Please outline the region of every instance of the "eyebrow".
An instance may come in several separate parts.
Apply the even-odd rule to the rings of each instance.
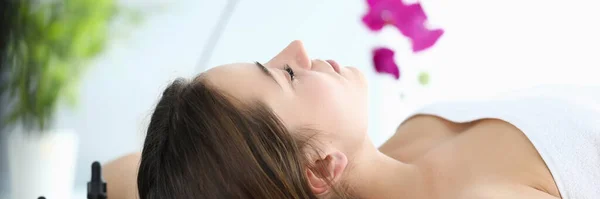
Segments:
[[[281,86],[272,73],[263,65],[257,61],[255,61],[255,65],[266,75],[272,79],[280,88]]]

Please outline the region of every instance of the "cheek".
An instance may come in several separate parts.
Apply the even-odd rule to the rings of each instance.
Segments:
[[[362,110],[362,103],[359,97],[355,96],[355,92],[350,88],[337,79],[332,78],[316,76],[304,79],[303,85],[298,85],[296,92],[297,92],[299,101],[302,105],[302,110],[304,119],[308,124],[316,125],[322,130],[333,132],[341,132],[348,133],[348,131],[355,129],[362,129],[363,121],[366,125],[366,116]]]
[[[313,107],[319,107],[316,109],[332,109],[344,105],[344,99],[348,97],[347,95],[346,88],[340,83],[331,78],[310,77],[303,79],[304,81],[299,83],[296,91],[300,99],[306,106]]]

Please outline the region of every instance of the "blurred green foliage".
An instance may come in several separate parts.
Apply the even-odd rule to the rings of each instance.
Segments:
[[[13,24],[4,31],[8,33],[8,43],[3,51],[4,55],[3,66],[3,84],[0,91],[8,97],[9,106],[3,119],[5,124],[12,125],[22,124],[24,128],[46,129],[50,123],[60,101],[64,100],[67,104],[74,105],[78,82],[89,61],[103,51],[108,42],[110,23],[119,10],[115,0],[52,0],[46,1],[24,0],[13,1],[17,10],[11,18]]]

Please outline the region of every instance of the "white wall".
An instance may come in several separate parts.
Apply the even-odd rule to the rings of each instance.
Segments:
[[[362,0],[241,0],[208,65],[212,66],[230,62],[266,61],[295,38],[303,40],[310,55],[315,58],[332,58],[344,65],[355,65],[365,72],[370,81],[371,117],[369,132],[377,144],[382,143],[404,117],[419,106],[432,101],[483,96],[510,89],[543,83],[559,83],[600,84],[595,72],[598,67],[598,28],[592,19],[599,19],[598,14],[592,14],[599,8],[591,1],[579,0],[566,4],[557,1],[475,0],[422,0],[434,24],[444,27],[447,33],[433,50],[416,55],[410,54],[406,41],[391,28],[378,35],[369,33],[359,21],[366,8]],[[198,73],[196,62],[220,11],[224,8],[226,1],[182,0],[175,3],[171,1],[156,1],[155,4],[166,5],[165,9],[151,16],[126,39],[117,40],[88,72],[81,87],[80,105],[75,111],[62,110],[57,122],[59,127],[75,129],[81,135],[76,184],[83,190],[89,177],[89,164],[95,160],[106,161],[139,149],[151,110],[165,86],[177,76],[191,76]],[[390,45],[398,50],[397,58],[404,74],[400,82],[395,82],[390,77],[374,75],[370,62],[370,50],[376,44]],[[432,83],[428,88],[416,85],[416,74],[424,69],[432,74]],[[148,1],[129,0],[131,5],[148,6]],[[400,92],[404,92],[406,97],[403,101],[398,98]]]
[[[436,101],[459,99],[471,99],[495,95],[502,92],[544,84],[600,85],[599,73],[600,69],[600,26],[597,21],[600,17],[600,5],[596,1],[580,0],[561,1],[555,0],[501,0],[454,0],[450,1],[434,0],[422,0],[432,22],[445,28],[446,33],[434,48],[422,54],[414,55],[410,52],[406,41],[398,36],[395,30],[387,29],[380,35],[380,42],[394,46],[397,51],[397,59],[404,71],[405,77],[399,82],[386,81],[381,85],[383,90],[399,89],[406,93],[406,99],[402,101],[393,95],[381,95],[380,102],[394,111],[381,115],[380,137],[387,137],[398,124],[403,119],[411,112],[425,104]],[[432,82],[428,87],[421,87],[415,84],[418,71],[430,71]]]

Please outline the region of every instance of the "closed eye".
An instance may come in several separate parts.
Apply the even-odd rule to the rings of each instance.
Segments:
[[[293,69],[287,64],[286,64],[284,68],[285,71],[289,74],[290,78],[291,81],[292,79],[292,82],[295,78],[295,74]]]

